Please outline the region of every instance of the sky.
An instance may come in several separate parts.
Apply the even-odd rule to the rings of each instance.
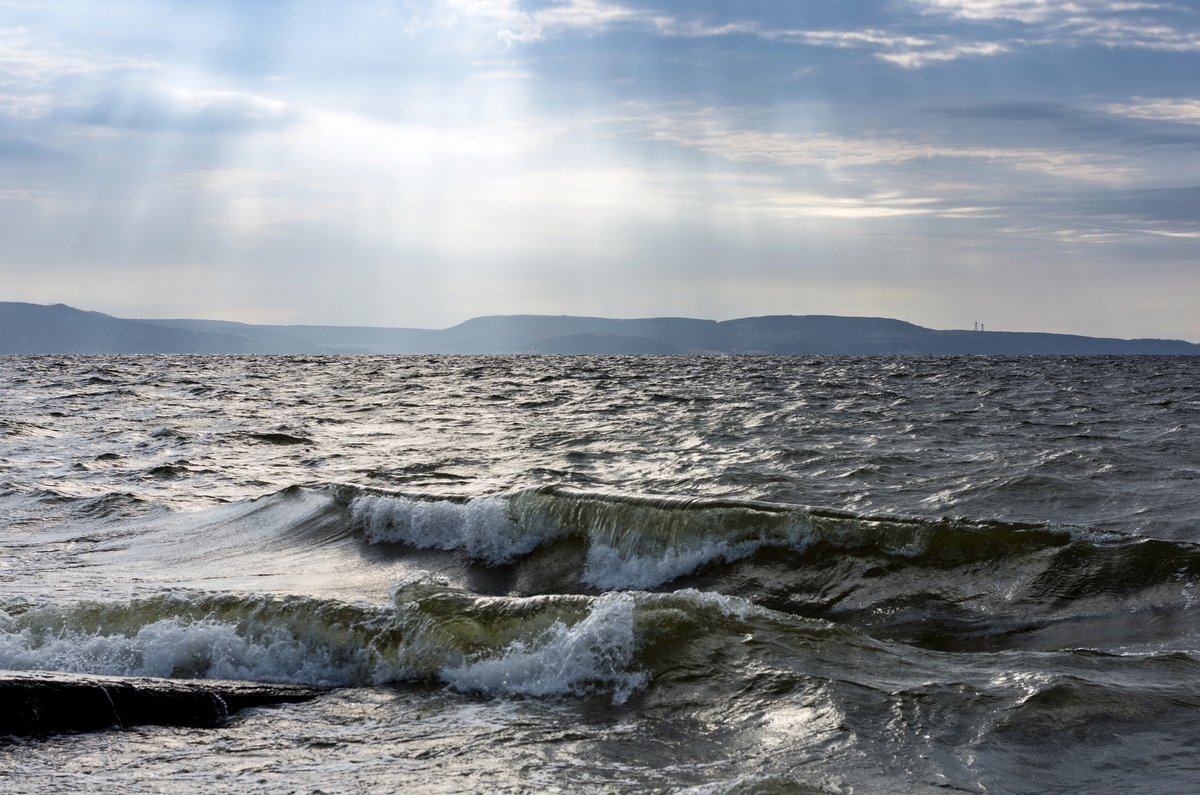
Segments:
[[[199,317],[242,321],[443,328],[477,315],[518,313],[729,318],[769,314],[828,314],[896,317],[931,327],[1056,331],[1108,336],[1200,339],[1200,3],[1195,0],[621,0],[51,0],[0,0],[0,300],[63,303],[125,317]]]

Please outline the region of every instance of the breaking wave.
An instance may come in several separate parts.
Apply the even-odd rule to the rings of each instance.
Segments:
[[[642,654],[644,648],[690,642],[700,635],[707,615],[753,615],[752,605],[731,605],[729,598],[687,591],[669,595],[614,593],[595,597],[568,595],[522,598],[478,596],[426,579],[398,586],[389,605],[373,605],[295,597],[176,592],[126,601],[46,605],[9,604],[0,610],[0,670],[48,670],[103,675],[231,679],[316,685],[358,686],[407,681],[441,682],[457,690],[494,695],[556,696],[606,693],[618,704],[646,685],[655,668],[655,657]]]
[[[1084,527],[969,519],[863,515],[821,508],[740,500],[619,495],[550,486],[473,499],[444,499],[368,491],[355,487],[334,487],[339,499],[348,504],[352,524],[370,543],[401,543],[415,547],[462,551],[471,559],[489,566],[507,565],[554,541],[571,538],[587,545],[581,580],[599,590],[654,588],[718,562],[733,563],[770,548],[798,553],[821,550],[890,560],[894,565],[941,568],[995,564],[1020,558],[1060,555],[1081,565],[1109,567],[1134,565],[1137,573],[1158,580],[1200,573],[1200,550],[1193,544],[1123,536]],[[1113,583],[1147,582],[1140,577],[1117,577]]]

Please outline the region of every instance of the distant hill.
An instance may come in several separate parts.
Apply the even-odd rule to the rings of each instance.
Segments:
[[[378,354],[690,354],[941,355],[1200,355],[1200,345],[1178,340],[1137,339],[1129,340],[1031,332],[933,330],[895,319],[814,315],[753,317],[721,322],[686,318],[613,319],[586,317],[527,315],[478,317],[443,330],[371,327],[255,325],[223,321],[180,319],[128,320],[57,304],[0,303],[0,353],[19,354],[47,353]]]
[[[245,353],[258,352],[262,346],[257,340],[237,334],[200,332],[183,328],[170,328],[147,322],[120,319],[97,312],[86,312],[61,304],[47,306],[24,303],[0,302],[0,353],[37,354],[198,353]]]

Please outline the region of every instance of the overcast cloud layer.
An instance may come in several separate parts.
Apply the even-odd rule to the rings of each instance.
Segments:
[[[839,0],[710,2],[654,0],[369,0],[363,2],[123,0],[0,1],[0,300],[58,301],[129,317],[208,317],[249,321],[443,327],[480,314],[534,313],[728,318],[762,313],[884,315],[941,328],[969,327],[1200,339],[1200,6],[1193,2],[1082,0]]]

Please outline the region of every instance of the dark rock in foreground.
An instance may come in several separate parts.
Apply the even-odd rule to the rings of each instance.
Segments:
[[[251,707],[307,701],[326,691],[315,687],[213,680],[181,680],[111,677],[43,672],[0,672],[0,736],[35,736],[65,732],[94,731],[143,725],[210,727],[220,725],[237,711]]]

